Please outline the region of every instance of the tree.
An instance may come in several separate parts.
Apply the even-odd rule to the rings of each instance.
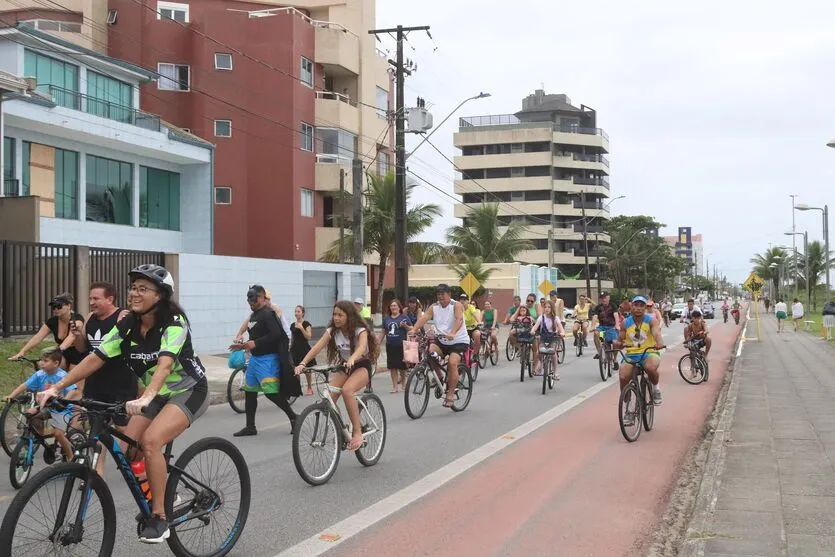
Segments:
[[[363,210],[363,232],[364,252],[368,254],[377,254],[379,261],[378,292],[382,294],[387,267],[395,251],[395,217],[396,201],[395,176],[392,171],[383,177],[367,173],[368,188],[365,192],[365,204]],[[406,218],[406,239],[414,238],[431,226],[434,219],[442,214],[441,208],[435,204],[418,204],[408,208]],[[321,260],[331,262],[339,262],[340,242],[337,238],[322,256]],[[343,246],[346,253],[351,253],[353,242],[353,234],[346,230]],[[383,296],[378,295],[376,313],[382,313]],[[410,183],[406,188],[407,202],[416,185]],[[422,245],[419,249],[426,250]]]
[[[776,301],[780,296],[779,281],[780,273],[791,273],[792,270],[784,267],[791,266],[791,264],[788,252],[778,247],[772,247],[761,254],[757,254],[749,260],[754,266],[752,270],[765,281],[771,281],[774,288],[774,297]]]
[[[447,265],[458,277],[459,281],[470,273],[483,285],[498,268],[484,266],[484,260],[478,256],[473,257],[468,257],[458,263]]]
[[[808,243],[809,266],[810,290],[813,296],[813,309],[817,310],[817,287],[825,275],[826,269],[826,262],[825,247],[823,243],[817,240]],[[803,283],[802,287],[805,288],[806,276],[805,255],[799,259],[798,264]],[[833,258],[832,251],[830,250],[830,265],[832,268]]]
[[[527,227],[520,223],[511,221],[506,227],[504,233],[499,232],[500,220],[498,214],[499,203],[485,203],[480,206],[470,208],[464,225],[451,226],[446,233],[448,243],[453,254],[460,258],[475,257],[480,257],[485,263],[513,262],[521,251],[533,249],[533,243],[522,238],[527,231]]]
[[[454,258],[447,246],[433,242],[409,242],[409,260],[410,264],[433,264],[446,263]]]

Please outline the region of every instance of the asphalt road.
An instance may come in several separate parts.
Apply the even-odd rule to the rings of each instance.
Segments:
[[[259,557],[277,555],[380,501],[519,426],[550,411],[588,389],[601,384],[597,364],[590,353],[576,358],[568,337],[569,351],[560,369],[562,378],[554,390],[541,395],[541,377],[520,383],[518,361],[507,363],[502,352],[500,365],[482,370],[474,389],[473,398],[467,410],[459,414],[443,408],[433,397],[424,417],[413,421],[405,414],[402,394],[389,394],[390,382],[387,373],[378,374],[373,383],[386,408],[389,429],[384,453],[377,467],[363,468],[350,453],[342,453],[338,471],[326,486],[309,487],[298,475],[293,464],[289,426],[283,412],[262,400],[257,417],[259,436],[235,440],[231,434],[243,425],[243,416],[235,414],[225,405],[212,406],[177,442],[174,452],[201,437],[215,434],[233,440],[245,456],[252,480],[252,503],[243,536],[230,555]],[[167,545],[148,546],[135,541],[135,504],[109,462],[107,478],[114,489],[118,518],[117,553],[120,557],[170,555]],[[591,393],[587,399],[572,399],[579,406],[554,420],[553,425],[565,423],[602,394],[615,401],[596,414],[605,414],[605,444],[626,447],[617,426],[615,380],[610,378],[606,388]],[[516,450],[554,450],[536,445],[543,442],[541,435],[532,435],[472,470],[500,461]],[[684,447],[677,447],[669,454],[657,450],[654,457],[667,458],[670,483]],[[677,378],[669,357],[664,359],[666,381],[676,382],[676,390],[694,389]],[[6,481],[0,481],[0,512],[4,512],[15,492]],[[350,543],[368,540],[368,531],[348,542],[333,546],[339,555],[352,555]],[[392,555],[383,535],[380,549],[365,555]],[[675,324],[664,332],[673,339],[680,339],[681,325]],[[590,486],[574,485],[580,495],[586,490],[602,498],[607,496]],[[664,424],[667,404],[656,415],[657,424]],[[297,412],[313,399],[303,398],[295,403]],[[730,343],[733,326],[728,323],[725,344]],[[398,554],[426,554],[399,547]],[[582,422],[571,425],[575,433],[582,433]],[[645,437],[631,446],[633,456]],[[524,465],[511,473],[525,474]],[[8,458],[2,455],[0,465],[7,466]],[[595,482],[594,478],[585,476],[582,481]],[[478,499],[467,504],[479,505]]]

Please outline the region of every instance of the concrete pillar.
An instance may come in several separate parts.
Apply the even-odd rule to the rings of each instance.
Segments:
[[[89,293],[91,281],[90,270],[90,250],[88,246],[75,246],[76,256],[76,294],[75,307],[76,311],[82,315],[86,315],[89,311]]]
[[[179,294],[180,290],[179,275],[179,254],[173,253],[166,253],[164,259],[164,266],[173,276],[175,284],[174,295],[173,300],[179,303]]]

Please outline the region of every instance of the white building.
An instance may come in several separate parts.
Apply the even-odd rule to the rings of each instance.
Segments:
[[[156,74],[23,25],[0,30],[0,71],[29,80],[30,92],[5,94],[2,104],[3,165],[4,177],[0,207],[0,238],[111,248],[212,254],[212,219],[213,145],[140,110],[140,85],[156,80]],[[22,239],[20,229],[29,230]]]

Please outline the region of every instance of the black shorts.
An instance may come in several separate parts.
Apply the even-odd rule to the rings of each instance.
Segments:
[[[463,356],[470,345],[463,343],[459,343],[450,345],[446,345],[439,343],[437,345],[441,351],[443,356],[448,356],[453,353]]]
[[[190,389],[182,393],[170,396],[156,396],[144,410],[142,414],[147,418],[153,420],[167,404],[172,404],[180,409],[186,416],[190,425],[205,412],[209,405],[209,398],[208,383],[205,377]]]
[[[386,358],[387,368],[390,370],[404,370],[406,367],[403,360],[404,355],[403,344],[402,343],[386,344]]]
[[[349,377],[355,372],[363,369],[367,372],[369,384],[374,372],[372,363],[369,358],[363,358],[356,361],[354,367],[350,371],[346,372]],[[344,370],[339,373],[346,373]]]

